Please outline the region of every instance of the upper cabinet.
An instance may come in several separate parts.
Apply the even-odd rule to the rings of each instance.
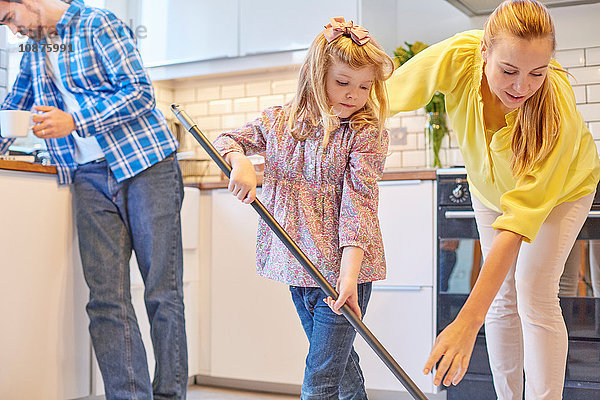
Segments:
[[[215,73],[293,65],[301,63],[311,42],[331,17],[342,16],[359,24],[360,7],[366,0],[305,0],[298,2],[271,0],[128,0],[129,24],[136,34],[142,58],[153,80],[173,79]]]
[[[164,65],[238,56],[239,18],[239,0],[233,0],[142,0],[138,11],[141,24],[136,28],[139,46],[145,65],[149,66]],[[145,35],[139,33],[145,31]]]
[[[304,49],[308,48],[312,41],[331,17],[343,16],[348,20],[358,21],[358,1],[342,0],[305,0],[296,2],[265,0],[239,1],[240,19],[240,56],[271,52]]]

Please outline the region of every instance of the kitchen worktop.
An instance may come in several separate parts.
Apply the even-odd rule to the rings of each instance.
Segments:
[[[436,169],[429,169],[423,168],[421,169],[400,169],[387,171],[383,173],[382,181],[416,180],[436,180]],[[193,184],[193,186],[203,190],[227,188],[227,180],[219,180],[221,181],[207,182],[202,182],[198,184]],[[258,184],[262,185],[262,174],[258,174]]]
[[[435,180],[436,176],[436,170],[423,168],[421,169],[401,169],[386,171],[383,176],[382,181],[413,180]],[[20,161],[4,160],[0,160],[0,170],[10,170],[41,173],[52,174],[56,174],[56,168],[53,166],[48,166]],[[187,186],[193,186],[203,190],[227,188],[227,180],[223,179],[218,181],[186,185]],[[259,186],[262,182],[262,175],[258,174]]]

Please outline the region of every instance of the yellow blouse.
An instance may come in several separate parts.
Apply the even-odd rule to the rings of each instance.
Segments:
[[[526,242],[533,242],[543,222],[554,207],[566,201],[573,201],[595,192],[600,175],[598,152],[592,137],[575,105],[575,98],[566,73],[549,69],[549,78],[556,92],[561,116],[561,127],[555,148],[544,161],[535,166],[531,172],[517,179],[513,177],[510,167],[511,153],[510,136],[518,110],[505,115],[506,126],[493,133],[489,145],[486,142],[481,85],[483,65],[480,48],[483,31],[475,30],[461,33],[427,48],[396,70],[387,83],[392,113],[415,110],[427,104],[436,91],[444,93],[448,117],[462,153],[472,194],[488,207],[501,213],[492,226],[496,229],[508,230],[521,235]],[[552,61],[553,66],[560,67],[556,62]]]

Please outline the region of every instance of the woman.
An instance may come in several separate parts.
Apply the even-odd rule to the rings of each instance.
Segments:
[[[546,8],[536,0],[513,0],[502,3],[489,18],[483,31],[464,32],[430,47],[399,68],[388,82],[391,112],[414,110],[425,105],[437,90],[445,94],[447,111],[465,162],[485,261],[478,279],[459,315],[438,337],[424,369],[427,374],[439,360],[434,384],[457,384],[466,372],[477,333],[485,320],[488,351],[498,399],[523,399],[523,370],[526,378],[525,391],[527,399],[561,399],[567,351],[567,334],[558,299],[558,285],[565,261],[591,206],[600,171],[597,151],[592,138],[575,106],[575,99],[566,73],[552,58],[555,48],[555,32],[552,20]]]

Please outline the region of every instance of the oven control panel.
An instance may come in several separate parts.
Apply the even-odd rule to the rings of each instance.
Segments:
[[[471,196],[466,176],[455,176],[453,177],[448,176],[441,178],[438,177],[438,197],[439,205],[444,206],[462,206],[467,208],[471,208]]]

